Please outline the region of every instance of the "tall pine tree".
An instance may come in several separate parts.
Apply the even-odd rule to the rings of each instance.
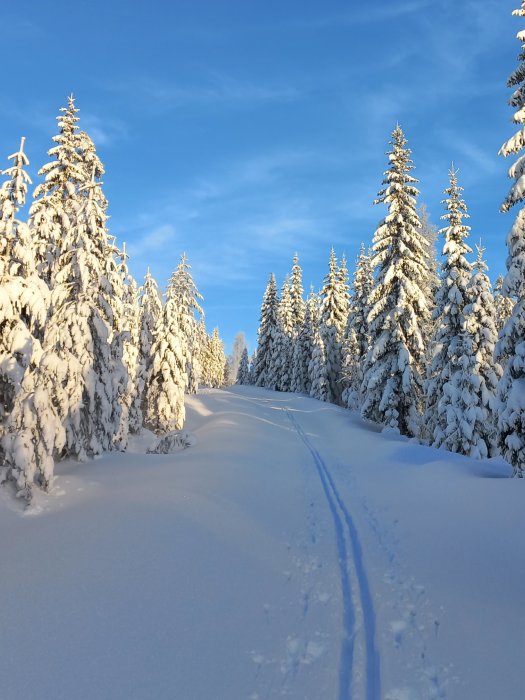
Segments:
[[[429,318],[427,299],[423,285],[426,278],[426,243],[420,231],[421,224],[416,211],[417,181],[411,174],[413,167],[404,133],[398,124],[392,133],[391,150],[388,154],[389,166],[376,202],[387,204],[389,211],[375,233],[373,249],[376,280],[371,300],[372,305],[369,314],[370,351],[367,356],[363,385],[364,400],[361,412],[365,418],[396,429],[405,435],[418,435],[421,410],[425,353],[423,329]]]
[[[466,348],[462,334],[465,328],[465,307],[470,301],[470,290],[471,266],[466,257],[472,250],[465,241],[471,228],[462,222],[468,217],[467,208],[462,196],[462,188],[458,184],[457,173],[452,166],[449,173],[450,185],[445,190],[447,198],[442,201],[447,212],[441,217],[449,224],[441,230],[445,241],[443,249],[444,260],[441,272],[441,283],[437,293],[434,314],[435,333],[431,342],[430,361],[427,372],[426,393],[426,408],[424,426],[426,440],[432,445],[439,447],[446,440],[449,402],[455,398],[452,394],[444,395],[443,387],[451,379]]]
[[[254,363],[254,379],[256,386],[272,389],[277,389],[277,378],[274,372],[274,356],[276,348],[278,328],[279,298],[274,274],[271,273],[263,298],[261,309],[260,323],[258,331],[258,341],[256,357]]]
[[[179,325],[178,292],[175,287],[176,278],[172,274],[166,295],[166,301],[156,326],[150,353],[151,361],[145,392],[144,421],[146,426],[157,434],[165,433],[182,428],[185,418],[184,393],[187,379],[186,368],[185,341]]]
[[[515,298],[516,302],[511,316],[502,330],[496,352],[497,357],[507,358],[503,375],[498,390],[500,404],[498,425],[500,446],[503,455],[513,467],[515,475],[522,477],[525,470],[525,285],[525,208],[521,208],[507,238],[508,255],[507,260],[507,272],[502,291],[503,295]],[[521,30],[517,36],[522,45],[521,51],[518,57],[519,66],[508,79],[508,86],[515,89],[509,103],[516,110],[512,118],[516,124],[525,125],[525,33]],[[501,208],[505,212],[525,200],[525,156],[523,153],[509,169],[509,177],[515,181],[510,190]],[[519,153],[525,145],[525,128],[523,127],[501,147],[500,153],[505,157]],[[513,11],[516,16],[525,17],[525,0],[522,0],[520,8]]]

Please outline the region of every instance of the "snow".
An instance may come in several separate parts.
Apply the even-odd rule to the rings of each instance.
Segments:
[[[60,462],[52,494],[37,493],[29,512],[5,488],[0,491],[0,525],[2,532],[2,652],[0,662],[3,700],[119,699],[260,700],[264,698],[396,700],[523,699],[525,601],[521,592],[525,574],[522,537],[525,521],[524,480],[510,479],[511,468],[501,459],[479,461],[424,446],[364,421],[351,411],[305,397],[238,385],[227,391],[211,390],[186,398],[186,430],[195,437],[193,446],[172,454],[145,455],[153,434],[132,437],[129,453],[112,453],[85,464]]]

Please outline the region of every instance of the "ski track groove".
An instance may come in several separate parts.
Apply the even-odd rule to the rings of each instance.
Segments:
[[[289,407],[284,409],[292,426],[312,456],[331,512],[334,523],[340,570],[343,602],[343,620],[344,634],[342,642],[339,681],[339,700],[350,700],[352,696],[352,676],[356,630],[356,618],[354,606],[352,602],[352,584],[349,573],[350,563],[345,536],[345,525],[352,552],[357,586],[355,587],[360,599],[362,612],[365,648],[366,683],[365,700],[380,700],[380,658],[375,642],[376,628],[374,610],[370,588],[364,564],[361,544],[352,518],[336,486],[333,478],[325,462],[310,441]]]

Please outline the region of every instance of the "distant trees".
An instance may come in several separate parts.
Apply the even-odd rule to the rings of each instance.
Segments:
[[[224,349],[224,344],[220,338],[218,328],[215,328],[204,345],[202,357],[202,383],[207,386],[214,388],[221,388],[226,382],[226,378],[225,373],[226,369],[226,357]]]
[[[246,347],[244,347],[242,353],[241,359],[239,365],[236,379],[236,383],[240,385],[247,385],[251,383],[250,372],[249,360],[248,355],[248,351]]]
[[[244,332],[238,332],[234,339],[232,348],[232,352],[228,359],[228,371],[227,384],[234,384],[238,382],[239,370],[242,359],[244,355],[245,349],[247,357],[246,342],[246,338]],[[247,371],[249,371],[249,363],[247,366]]]

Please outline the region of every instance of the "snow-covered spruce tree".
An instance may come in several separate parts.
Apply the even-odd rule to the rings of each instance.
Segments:
[[[321,324],[334,327],[336,339],[340,342],[343,337],[347,322],[349,305],[348,281],[347,277],[346,262],[342,268],[338,266],[337,260],[333,247],[330,252],[328,272],[325,277],[323,287],[320,292],[321,302]]]
[[[497,329],[498,336],[512,314],[515,302],[512,298],[504,296],[502,292],[504,281],[504,277],[500,274],[496,280],[494,286],[494,296],[496,331]],[[501,363],[502,358],[500,358]]]
[[[463,311],[464,321],[454,341],[455,352],[453,360],[449,363],[450,377],[442,386],[443,395],[438,404],[438,415],[443,417],[436,429],[437,438],[434,445],[478,459],[494,456],[498,453],[496,442],[496,429],[494,411],[495,393],[498,379],[501,374],[500,366],[493,363],[493,352],[496,335],[493,317],[494,310],[489,281],[485,273],[486,267],[482,259],[483,249],[479,246],[477,259],[468,289],[469,303],[465,305]]]
[[[355,410],[360,407],[360,392],[363,378],[362,363],[359,353],[360,351],[358,337],[355,328],[350,321],[342,345],[341,384],[343,388],[341,399],[342,404],[349,409]]]
[[[125,373],[116,387],[120,397],[121,410],[120,425],[115,441],[119,448],[123,450],[127,445],[128,433],[138,434],[142,428],[143,420],[141,404],[142,398],[144,369],[141,365],[140,346],[140,309],[138,301],[139,293],[136,281],[129,272],[127,263],[128,257],[124,243],[122,251],[119,255],[120,261],[117,268],[117,273],[114,286],[118,296],[118,304],[120,308],[120,315],[115,319],[114,328],[114,337],[120,335],[119,342],[122,346],[122,362],[125,369]]]
[[[417,181],[410,173],[414,168],[403,132],[398,124],[392,133],[392,149],[388,154],[390,166],[385,173],[384,186],[375,202],[388,204],[389,212],[376,231],[373,245],[376,280],[371,299],[371,308],[368,316],[370,347],[367,357],[362,389],[363,397],[362,414],[366,418],[398,430],[405,435],[417,435],[419,430],[425,351],[422,329],[430,317],[422,283],[426,275],[426,254],[425,241],[419,230],[421,225],[416,211]]]
[[[290,391],[298,393],[310,393],[311,383],[309,372],[309,366],[312,355],[314,327],[312,321],[312,301],[315,297],[316,311],[318,310],[317,298],[313,292],[309,296],[305,306],[305,314],[304,319],[294,343],[293,349],[291,382]]]
[[[343,319],[338,330],[338,337],[341,342],[344,337],[348,323],[348,319],[350,311],[350,296],[349,277],[347,263],[345,254],[344,253],[337,273],[338,289],[338,297],[340,304],[340,312]]]
[[[439,264],[437,257],[437,253],[438,227],[431,222],[429,214],[426,205],[422,204],[419,209],[419,216],[421,224],[420,230],[425,240],[427,267],[428,273],[426,283],[426,290],[429,308],[431,310],[433,309],[435,296],[440,285]]]
[[[126,371],[111,353],[110,340],[113,319],[107,296],[113,292],[105,275],[106,256],[109,245],[105,225],[106,215],[97,198],[98,185],[94,182],[86,186],[87,198],[82,190],[77,197],[73,188],[68,202],[69,220],[54,269],[54,285],[51,296],[51,309],[45,332],[42,357],[38,366],[25,377],[23,389],[16,401],[8,423],[9,439],[6,445],[6,463],[19,488],[29,498],[34,478],[44,490],[50,487],[53,471],[53,460],[68,455],[81,460],[112,449],[119,426],[121,409],[114,379]]]
[[[248,384],[251,385],[255,385],[255,370],[254,370],[256,359],[257,354],[257,350],[255,349],[250,358],[249,363],[249,367]]]
[[[85,183],[90,181],[93,171],[87,172],[82,159],[82,143],[78,128],[78,110],[75,106],[74,99],[71,95],[68,99],[68,106],[60,109],[60,114],[57,118],[59,133],[51,139],[57,144],[47,152],[54,159],[43,166],[38,174],[45,179],[35,188],[34,195],[35,201],[29,211],[29,223],[34,241],[39,274],[49,285],[53,286],[54,269],[60,252],[61,242],[75,215],[74,198],[79,196],[79,190]]]
[[[446,197],[443,201],[446,211],[442,218],[449,224],[440,231],[444,238],[443,254],[444,258],[441,269],[441,283],[436,295],[434,313],[434,335],[430,344],[430,358],[427,370],[426,393],[426,406],[423,436],[429,444],[439,447],[443,444],[447,432],[448,410],[449,402],[454,396],[443,396],[443,386],[451,380],[460,360],[459,350],[465,351],[465,342],[461,335],[465,328],[465,307],[471,301],[469,284],[471,276],[471,266],[465,256],[473,251],[464,240],[469,236],[470,228],[462,222],[468,217],[466,204],[462,198],[462,188],[458,185],[457,172],[453,168],[449,171],[450,185],[445,190]]]
[[[328,362],[324,341],[319,324],[315,324],[312,329],[313,333],[312,340],[312,351],[308,369],[310,384],[310,396],[319,400],[329,402],[333,400],[333,394],[331,388],[330,366]]]
[[[294,321],[294,327],[292,340],[291,361],[290,391],[301,393],[309,391],[308,368],[311,352],[310,353],[308,329],[309,323],[306,318],[306,304],[303,297],[304,293],[302,278],[302,270],[299,264],[298,254],[296,253],[293,259],[291,278],[291,293],[292,313]]]
[[[506,263],[507,267],[502,293],[516,300],[512,314],[501,332],[496,351],[496,358],[506,358],[504,372],[498,388],[499,406],[498,424],[500,448],[505,459],[512,465],[515,475],[523,477],[525,467],[525,208],[521,208],[507,238],[508,255]],[[514,123],[525,125],[525,31],[520,31],[516,36],[523,46],[518,57],[519,66],[508,79],[508,86],[515,89],[509,103],[516,110],[513,116]],[[523,153],[509,169],[509,177],[515,180],[501,208],[505,212],[525,200],[525,157]],[[500,154],[507,156],[519,153],[525,145],[525,128],[523,127],[501,147]],[[513,11],[515,16],[525,17],[525,0],[522,0],[520,8]]]
[[[295,326],[292,303],[291,286],[287,275],[283,285],[280,300],[278,306],[278,312],[277,325],[274,336],[274,349],[271,360],[269,374],[275,378],[275,384],[274,388],[279,391],[290,391],[291,383],[293,342],[295,333]]]
[[[144,413],[144,425],[158,434],[165,433],[182,428],[185,417],[184,395],[186,383],[186,358],[184,346],[185,340],[179,326],[179,315],[177,291],[174,286],[176,279],[172,274],[167,290],[165,303],[154,332],[153,341],[150,352],[151,360],[145,392]]]
[[[277,378],[273,373],[273,357],[275,350],[276,337],[278,330],[278,317],[279,301],[274,273],[271,273],[263,298],[261,309],[260,324],[258,330],[258,342],[254,367],[254,382],[256,386],[271,389],[276,389],[277,383]]]
[[[48,289],[36,274],[34,254],[27,225],[17,218],[18,211],[25,203],[28,185],[31,181],[24,169],[29,163],[24,151],[24,137],[18,151],[7,158],[13,161],[12,166],[0,172],[7,177],[0,188],[0,431],[13,406],[15,398],[20,389],[24,374],[31,362],[38,362],[40,351],[40,343],[47,314],[48,300]],[[0,457],[4,453],[0,446]]]
[[[185,357],[186,375],[186,392],[192,394],[196,393],[200,381],[201,369],[199,360],[200,355],[198,327],[199,319],[204,316],[203,311],[199,303],[204,298],[198,291],[190,272],[191,268],[184,253],[182,254],[179,265],[173,274],[171,283],[178,311],[178,323],[181,333],[182,349]]]
[[[250,371],[248,355],[248,351],[245,345],[243,349],[242,354],[237,373],[236,384],[242,385],[246,385],[250,384],[250,376],[249,378]]]
[[[219,329],[215,328],[208,340],[205,350],[202,371],[202,380],[205,385],[214,388],[221,388],[225,382],[225,374],[226,358],[224,350],[224,345],[219,335]]]
[[[240,364],[246,348],[246,338],[244,332],[237,333],[234,339],[231,356],[228,359],[228,379],[227,384],[229,385],[239,383],[238,380]],[[248,361],[247,366],[248,368]]]
[[[294,335],[297,336],[304,322],[305,310],[305,302],[303,298],[304,290],[302,280],[302,270],[299,264],[298,254],[295,253],[293,260],[290,284],[290,288],[292,315],[294,324]]]
[[[314,344],[315,348],[314,353],[317,366],[316,373],[326,377],[328,384],[327,394],[325,394],[324,381],[322,391],[323,395],[322,400],[340,404],[342,388],[341,383],[341,356],[342,342],[348,318],[348,287],[345,274],[338,266],[335,254],[332,247],[329,260],[329,268],[321,293],[321,314],[319,330],[323,348],[322,353],[317,339]],[[326,369],[321,371],[320,364],[322,357],[326,363]],[[317,381],[314,386],[322,386]]]
[[[139,290],[139,351],[137,381],[138,391],[141,398],[141,404],[142,412],[145,413],[145,391],[147,379],[151,366],[152,359],[151,350],[154,340],[154,334],[162,314],[163,306],[157,283],[151,274],[148,267],[144,280],[144,283]]]
[[[349,315],[342,346],[342,377],[344,389],[342,398],[343,404],[352,409],[358,408],[360,404],[360,393],[363,376],[363,367],[369,345],[367,318],[370,304],[370,297],[373,286],[373,278],[371,260],[371,256],[365,253],[364,243],[362,243],[354,272]]]
[[[471,339],[475,364],[471,381],[474,392],[476,405],[479,416],[473,427],[470,456],[480,458],[497,455],[499,451],[497,444],[497,432],[496,395],[498,383],[502,374],[501,366],[494,359],[494,354],[497,335],[495,320],[496,314],[490,281],[486,273],[487,266],[483,258],[484,250],[480,244],[477,248],[477,259],[473,266],[473,272],[469,285],[470,304],[465,308],[466,329]]]

